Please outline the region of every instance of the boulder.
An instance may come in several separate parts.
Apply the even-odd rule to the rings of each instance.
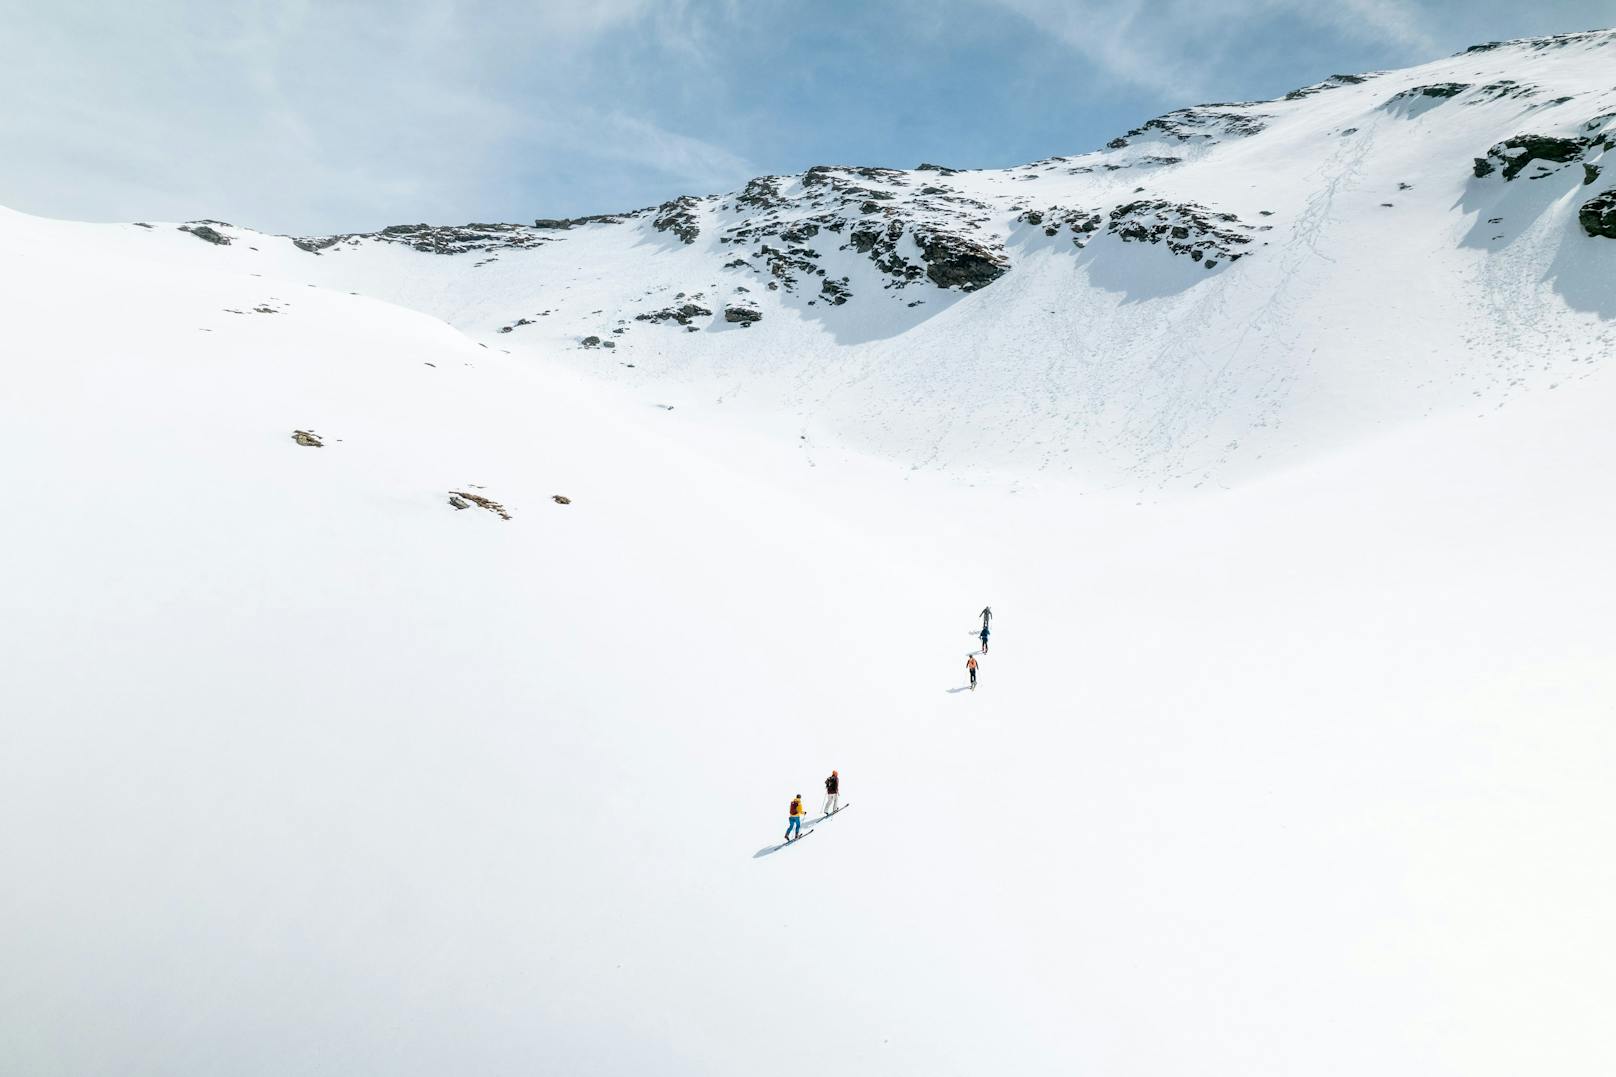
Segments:
[[[198,238],[215,245],[229,245],[233,240],[206,224],[180,225],[179,230],[190,233]]]
[[[1602,193],[1582,205],[1578,215],[1579,222],[1588,236],[1616,239],[1616,187]]]
[[[1474,159],[1473,171],[1477,178],[1482,178],[1499,169],[1505,182],[1513,180],[1532,162],[1541,161],[1556,166],[1580,160],[1587,145],[1585,140],[1527,134],[1512,137],[1491,147],[1486,157]]]
[[[978,290],[992,283],[1009,271],[1008,262],[1002,251],[993,249],[973,240],[948,232],[919,233],[915,237],[926,265],[925,276],[939,288],[957,287],[966,292]]]

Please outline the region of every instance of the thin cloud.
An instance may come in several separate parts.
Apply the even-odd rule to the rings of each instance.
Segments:
[[[1392,46],[1410,59],[1424,58],[1440,51],[1416,7],[1401,0],[1340,0],[1332,5],[1309,0],[979,0],[984,4],[1013,12],[1045,35],[1066,45],[1114,81],[1186,104],[1212,93],[1234,65],[1250,62],[1244,48],[1250,27],[1283,16],[1363,42]]]

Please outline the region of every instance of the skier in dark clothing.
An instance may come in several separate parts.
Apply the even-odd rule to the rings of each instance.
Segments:
[[[980,615],[984,628],[988,627],[992,617],[992,612],[990,607],[984,607],[984,608]]]
[[[837,771],[833,770],[831,775],[824,781],[826,796],[823,812],[826,816],[833,814],[839,808],[839,779]]]
[[[981,646],[981,653],[985,655],[988,651],[988,645],[990,630],[985,624],[980,633]]]

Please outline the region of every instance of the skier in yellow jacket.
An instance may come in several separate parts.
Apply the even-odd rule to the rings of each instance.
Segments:
[[[788,818],[788,826],[785,836],[786,841],[794,840],[793,835],[801,837],[801,824],[806,811],[802,798],[802,794],[798,793],[790,803]]]

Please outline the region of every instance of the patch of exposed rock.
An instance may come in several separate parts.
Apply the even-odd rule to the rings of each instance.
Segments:
[[[1580,207],[1578,215],[1579,222],[1584,230],[1589,236],[1616,239],[1616,189],[1610,189],[1591,199]]]
[[[458,510],[468,508],[474,505],[497,515],[502,519],[507,521],[512,519],[510,512],[501,504],[482,495],[465,491],[450,490],[449,495],[449,504]]]
[[[545,218],[536,218],[532,227],[543,230],[570,230],[576,227],[595,224],[619,224],[649,211],[644,209],[622,214],[601,214],[559,219]]]
[[[1512,79],[1501,79],[1476,88],[1475,92],[1468,97],[1466,104],[1472,105],[1507,99],[1525,99],[1536,95],[1540,91],[1536,86],[1520,83]]]
[[[219,232],[208,223],[195,222],[178,226],[179,230],[193,235],[200,239],[215,245],[228,245],[232,242],[231,238]]]
[[[384,242],[405,245],[424,253],[448,255],[535,247],[548,241],[548,237],[538,234],[536,229],[523,225],[504,223],[473,223],[460,226],[439,226],[420,223],[392,225],[373,233],[342,234],[322,237],[294,237],[292,241],[299,249],[317,254],[341,244],[353,245],[363,241]]]
[[[957,287],[966,292],[975,291],[992,283],[1009,271],[1008,260],[1001,246],[990,246],[958,234],[943,231],[917,230],[914,236],[926,265],[926,277],[940,288]]]
[[[1491,146],[1486,156],[1474,158],[1473,173],[1479,179],[1498,171],[1506,182],[1514,179],[1535,162],[1539,167],[1527,178],[1538,179],[1551,175],[1564,165],[1581,160],[1589,150],[1601,151],[1616,142],[1612,135],[1602,134],[1586,138],[1570,138],[1529,134],[1522,134]]]
[[[1411,87],[1395,94],[1384,103],[1383,107],[1389,108],[1405,104],[1418,102],[1422,99],[1433,99],[1440,100],[1454,97],[1470,88],[1470,84],[1451,82],[1445,82]]]
[[[1102,212],[1056,206],[1044,210],[1026,209],[1016,219],[1024,223],[1041,227],[1046,236],[1055,237],[1064,227],[1071,230],[1074,245],[1080,249],[1085,246],[1090,238],[1100,230],[1106,220]]]
[[[635,320],[647,322],[675,322],[680,325],[689,325],[694,319],[712,316],[712,311],[693,302],[686,302],[676,306],[670,306],[655,311],[645,312],[635,316]]]
[[[1284,95],[1284,100],[1299,100],[1320,93],[1350,85],[1365,83],[1371,75],[1336,74],[1319,83],[1314,84],[1291,91]]]
[[[1154,118],[1107,143],[1107,148],[1118,149],[1129,146],[1132,140],[1151,137],[1164,138],[1183,143],[1195,140],[1213,140],[1219,137],[1244,138],[1264,130],[1267,124],[1267,116],[1254,113],[1228,111],[1226,106],[1199,106],[1174,111]]]
[[[311,431],[301,430],[294,430],[291,436],[298,445],[306,447],[323,447],[323,441],[320,436]]]
[[[729,304],[724,310],[724,318],[727,323],[736,323],[747,327],[763,318],[760,311],[753,307],[742,304]]]
[[[1194,203],[1174,203],[1162,200],[1142,200],[1118,206],[1110,212],[1107,231],[1125,242],[1144,242],[1164,245],[1175,254],[1187,256],[1211,269],[1221,261],[1233,262],[1249,253],[1240,249],[1251,242],[1251,228],[1232,213],[1216,212]]]
[[[657,207],[657,214],[652,223],[656,231],[671,232],[685,244],[692,244],[700,234],[700,230],[695,211],[700,202],[696,197],[686,195],[666,202]]]

